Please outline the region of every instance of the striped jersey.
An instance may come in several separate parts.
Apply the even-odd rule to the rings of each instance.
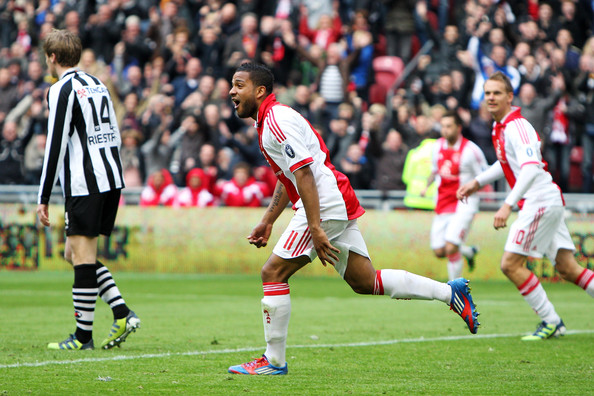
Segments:
[[[75,68],[70,68],[63,73],[58,82],[50,87],[47,100],[49,109],[48,126],[48,134],[38,199],[38,203],[46,205],[49,201],[52,189],[59,177],[64,196],[84,196],[124,188],[124,183],[120,155],[121,139],[109,91],[98,79]]]
[[[308,121],[295,110],[276,101],[275,95],[271,94],[262,103],[259,109],[257,126],[259,138],[260,149],[278,178],[283,183],[296,211],[302,209],[303,205],[297,187],[294,172],[305,166],[309,166],[314,176],[319,195],[321,220],[350,220],[360,217],[364,212],[347,177],[336,169],[330,161],[327,148],[321,137]]]
[[[461,136],[451,149],[447,140],[442,137],[438,139],[434,147],[432,162],[432,171],[438,178],[438,190],[436,206],[435,210],[437,214],[446,213],[463,212],[477,212],[479,208],[479,204],[480,198],[475,194],[471,196],[464,202],[458,200],[456,194],[458,187],[467,183],[487,168],[487,163],[484,155],[480,148],[473,142]]]
[[[500,163],[509,186],[514,187],[522,167],[529,164],[538,165],[538,174],[523,197],[527,204],[537,204],[541,206],[552,205],[565,205],[559,187],[552,181],[552,177],[547,170],[547,163],[542,159],[540,138],[534,128],[522,115],[520,107],[512,107],[512,111],[499,122],[493,122],[492,139],[498,159]],[[524,204],[522,199],[518,204],[521,209]]]

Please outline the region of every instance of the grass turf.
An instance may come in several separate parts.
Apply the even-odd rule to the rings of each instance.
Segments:
[[[534,330],[538,319],[511,284],[505,281],[471,282],[482,325],[477,336],[470,335],[463,321],[442,303],[423,301],[393,301],[386,297],[355,295],[338,277],[307,277],[296,275],[291,282],[292,312],[287,351],[289,375],[282,377],[250,377],[227,374],[228,366],[244,362],[265,351],[260,311],[261,285],[258,276],[238,275],[190,275],[115,273],[115,278],[128,304],[141,318],[143,327],[119,348],[107,351],[48,351],[45,344],[65,339],[75,328],[70,291],[72,272],[4,272],[0,274],[0,395],[189,394],[229,395],[250,393],[282,395],[405,394],[454,395],[465,393],[486,395],[547,393],[551,394],[582,395],[593,393],[592,380],[594,373],[594,318],[591,298],[571,284],[544,284],[549,296],[571,333],[564,337],[540,342],[521,342],[519,336]],[[111,313],[103,302],[98,302],[95,317],[95,345],[107,335],[112,321]]]

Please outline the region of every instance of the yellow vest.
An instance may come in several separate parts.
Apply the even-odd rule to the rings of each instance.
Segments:
[[[427,182],[432,170],[432,161],[434,146],[436,139],[424,139],[419,146],[409,151],[406,158],[402,178],[407,187],[403,205],[413,208],[433,210],[435,207],[435,201],[437,193],[437,183],[433,183],[428,189],[424,197],[420,195],[421,191],[426,187]]]

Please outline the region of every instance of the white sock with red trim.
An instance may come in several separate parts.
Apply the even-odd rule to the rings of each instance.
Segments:
[[[449,305],[451,298],[451,287],[445,283],[440,282],[402,270],[385,269],[376,271],[375,285],[373,294],[378,295],[389,295],[394,299],[438,300],[443,302]]]
[[[267,343],[267,348],[265,354],[269,362],[276,367],[283,367],[286,362],[286,342],[291,309],[290,292],[288,283],[276,282],[263,282],[264,296],[262,300],[262,309],[265,339]]]
[[[558,314],[557,314],[553,305],[549,300],[545,291],[537,277],[533,273],[518,289],[525,300],[532,308],[542,320],[548,324],[559,324],[561,320]]]
[[[448,276],[449,280],[453,280],[462,277],[463,264],[462,255],[459,251],[455,253],[447,256],[448,258],[447,268],[448,272]]]
[[[594,297],[594,271],[589,269],[585,268],[578,278],[576,279],[575,284],[582,288],[592,297]]]

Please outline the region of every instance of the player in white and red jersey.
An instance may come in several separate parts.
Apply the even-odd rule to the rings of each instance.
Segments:
[[[262,219],[247,238],[249,242],[259,248],[267,245],[275,221],[291,200],[295,214],[261,270],[264,294],[262,305],[266,351],[261,358],[229,368],[229,372],[237,374],[262,375],[286,374],[286,340],[291,307],[288,279],[317,256],[324,265],[331,264],[355,292],[362,294],[386,294],[398,299],[442,300],[464,319],[470,331],[475,334],[479,324],[466,279],[460,278],[446,284],[401,270],[375,270],[370,260],[366,245],[357,225],[357,220],[364,212],[346,176],[336,170],[330,161],[325,143],[309,122],[293,109],[277,102],[273,90],[273,75],[266,66],[244,62],[233,75],[230,95],[239,118],[254,118],[258,132],[260,148],[278,178],[273,197]]]
[[[427,182],[427,189],[436,179],[439,184],[435,211],[436,215],[433,220],[431,231],[431,247],[438,258],[448,257],[448,278],[452,280],[462,276],[463,264],[462,255],[467,259],[471,272],[474,267],[474,259],[478,248],[474,246],[468,246],[464,244],[471,226],[472,221],[479,207],[479,196],[471,196],[466,202],[460,202],[455,195],[459,187],[471,180],[487,168],[487,164],[484,154],[476,144],[462,136],[462,121],[456,111],[448,111],[441,117],[441,131],[442,137],[434,144],[433,165],[432,172]],[[426,190],[420,193],[424,195]]]
[[[540,257],[546,255],[554,264],[561,277],[583,288],[590,296],[594,297],[594,272],[579,265],[574,258],[574,245],[564,220],[564,200],[561,192],[546,169],[546,163],[542,160],[539,136],[532,126],[521,114],[520,108],[512,107],[513,91],[508,78],[501,73],[495,73],[484,83],[485,97],[489,111],[494,119],[492,138],[498,158],[497,162],[484,172],[460,188],[457,194],[459,199],[466,199],[482,186],[504,176],[512,189],[504,203],[494,216],[494,229],[505,228],[513,206],[517,204],[520,209],[518,217],[511,226],[501,264],[502,271],[517,287],[524,298],[542,320],[534,334],[521,338],[525,340],[539,340],[561,335],[565,333],[565,325],[554,309],[537,277],[524,266],[527,256]]]

